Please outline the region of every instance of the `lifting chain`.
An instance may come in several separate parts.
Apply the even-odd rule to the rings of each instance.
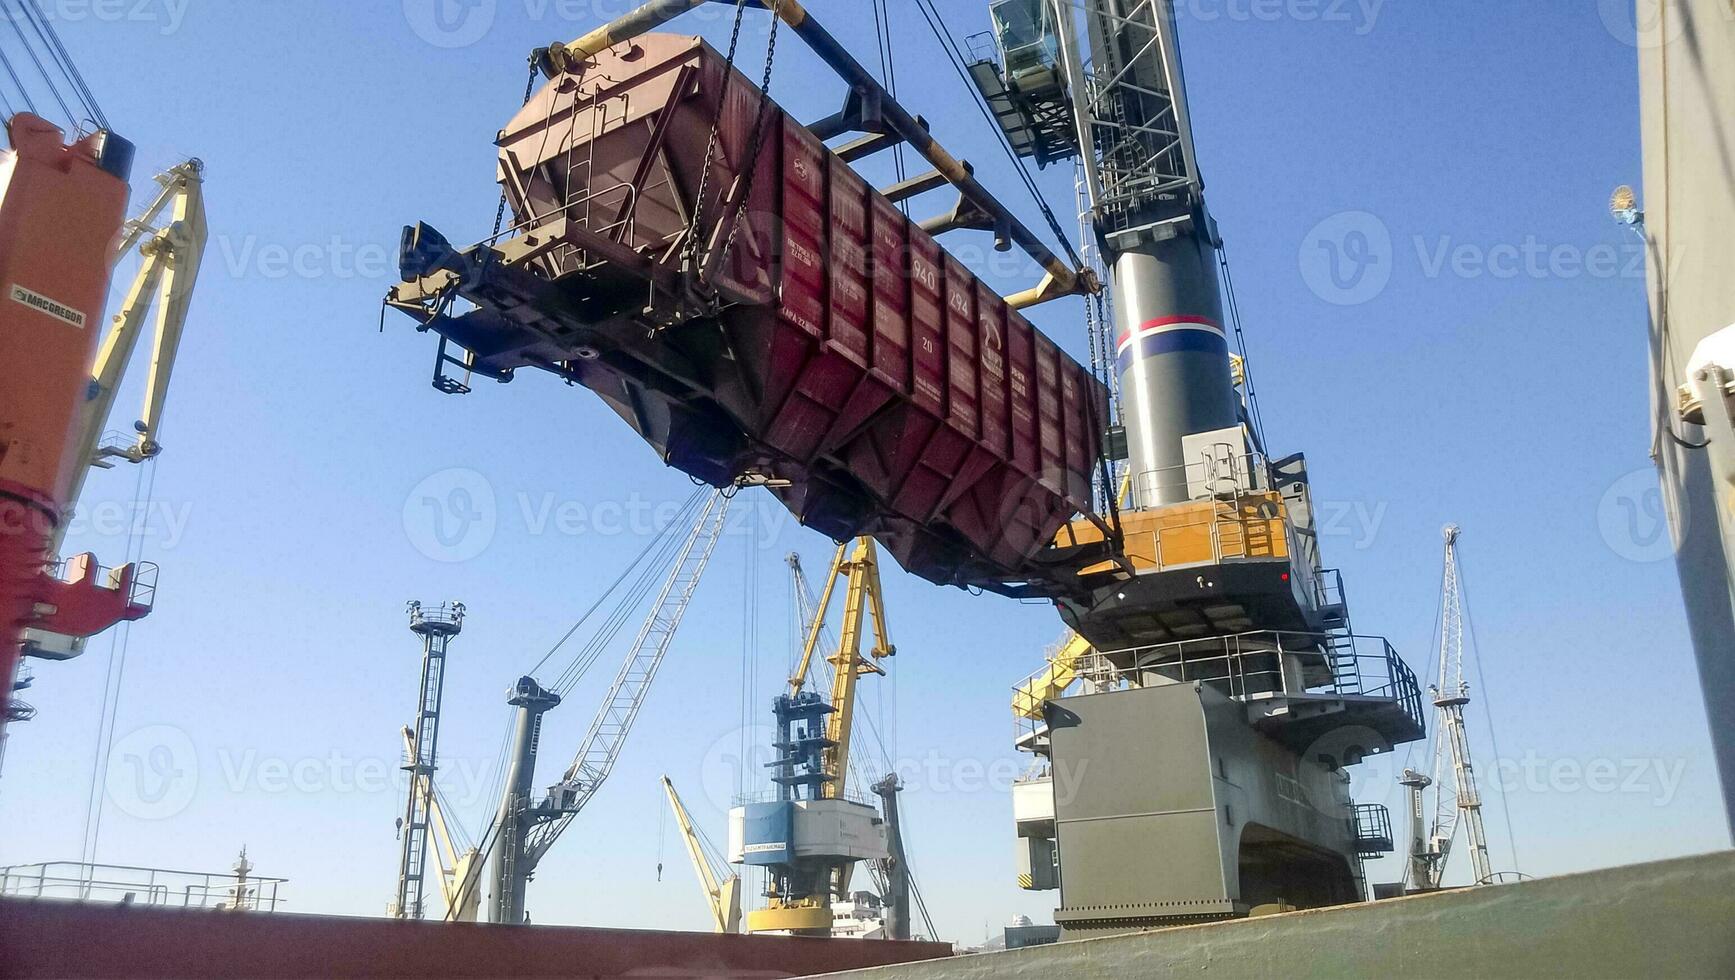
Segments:
[[[741,191],[728,233],[717,261],[719,267],[727,262],[749,204],[764,142],[767,123],[772,116],[769,92],[773,71],[782,0],[772,0],[770,9],[772,17],[760,90],[760,97],[752,137],[744,163]]]
[[[735,11],[731,36],[725,59],[725,68],[713,110],[713,122],[709,133],[694,210],[681,256],[683,269],[692,269],[697,258],[707,195],[716,152],[725,97],[733,70],[745,9],[745,0],[735,0]]]
[[[523,97],[521,103],[521,107],[527,105],[534,91],[539,69],[538,65],[539,53],[533,53],[529,60],[529,72]],[[490,243],[497,242],[501,235],[508,199],[506,190],[503,183]]]

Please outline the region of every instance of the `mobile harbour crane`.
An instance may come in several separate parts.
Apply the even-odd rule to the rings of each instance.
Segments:
[[[647,33],[704,0],[658,0],[576,41],[536,53],[548,83],[502,132],[501,182],[517,222],[503,236],[460,250],[425,225],[405,229],[401,284],[388,300],[441,337],[441,362],[504,381],[531,365],[593,389],[671,464],[713,484],[754,474],[806,523],[841,541],[869,533],[909,570],[937,582],[1052,599],[1081,642],[1068,670],[1086,678],[1083,695],[1063,698],[1058,675],[1019,686],[1020,716],[1034,725],[1021,739],[1046,765],[1087,758],[1131,793],[1057,803],[1041,787],[1014,797],[1046,804],[1018,816],[1021,870],[1064,866],[1065,874],[1029,874],[1033,887],[1062,887],[1058,920],[1071,937],[1245,913],[1261,905],[1319,906],[1368,896],[1359,860],[1390,846],[1389,818],[1342,795],[1339,769],[1424,733],[1416,678],[1383,638],[1354,634],[1339,576],[1321,565],[1304,458],[1266,454],[1245,363],[1228,351],[1235,325],[1218,230],[1204,200],[1170,4],[1157,0],[999,0],[989,6],[996,28],[989,56],[970,60],[968,75],[1015,153],[1044,162],[1077,159],[1089,245],[1071,266],[1047,250],[796,0],[759,2],[806,43],[850,88],[841,111],[803,128],[775,109],[763,84],[756,87],[700,41]],[[997,298],[929,243],[932,235],[979,228],[1031,254],[1047,272],[1036,288]],[[1094,346],[1113,352],[1115,386],[1104,385],[1031,332],[1021,310],[1106,283],[1106,294],[1085,304]],[[850,163],[902,143],[935,169],[874,193]],[[889,205],[950,184],[965,202],[948,216],[900,225]],[[1150,756],[1125,749],[1189,713],[1205,720],[1206,739]],[[1190,799],[1236,798],[1152,823],[1150,794],[1185,771]],[[1290,809],[1231,769],[1294,771],[1310,807]],[[742,221],[747,213],[781,215],[769,230]],[[1105,491],[1125,478],[1124,509]]]

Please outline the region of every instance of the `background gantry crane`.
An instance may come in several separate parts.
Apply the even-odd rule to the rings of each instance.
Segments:
[[[876,548],[871,537],[839,545],[785,693],[772,704],[778,730],[771,779],[777,786],[776,801],[738,806],[730,814],[730,861],[767,868],[767,906],[748,912],[747,932],[784,932],[806,935],[829,935],[833,919],[832,901],[847,895],[855,861],[886,861],[890,854],[885,824],[871,806],[846,798],[860,675],[885,673],[877,661],[896,654],[887,632]],[[838,581],[845,582],[844,610],[836,649],[825,659],[832,671],[830,698],[805,689]],[[864,651],[864,639],[871,628],[873,644]],[[791,564],[799,580],[799,565]]]

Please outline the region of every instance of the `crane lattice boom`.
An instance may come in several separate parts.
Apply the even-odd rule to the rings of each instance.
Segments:
[[[561,782],[550,789],[550,800],[562,815],[533,829],[526,844],[530,868],[551,847],[578,811],[589,801],[609,775],[677,630],[723,530],[731,496],[719,491],[705,504],[675,560],[674,565],[619,670]]]

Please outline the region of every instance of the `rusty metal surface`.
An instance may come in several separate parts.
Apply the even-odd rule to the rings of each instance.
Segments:
[[[779,978],[855,969],[951,956],[951,944],[826,939],[538,926],[512,926],[133,907],[38,900],[0,899],[0,977],[9,978],[280,978],[538,978],[542,977]]]

